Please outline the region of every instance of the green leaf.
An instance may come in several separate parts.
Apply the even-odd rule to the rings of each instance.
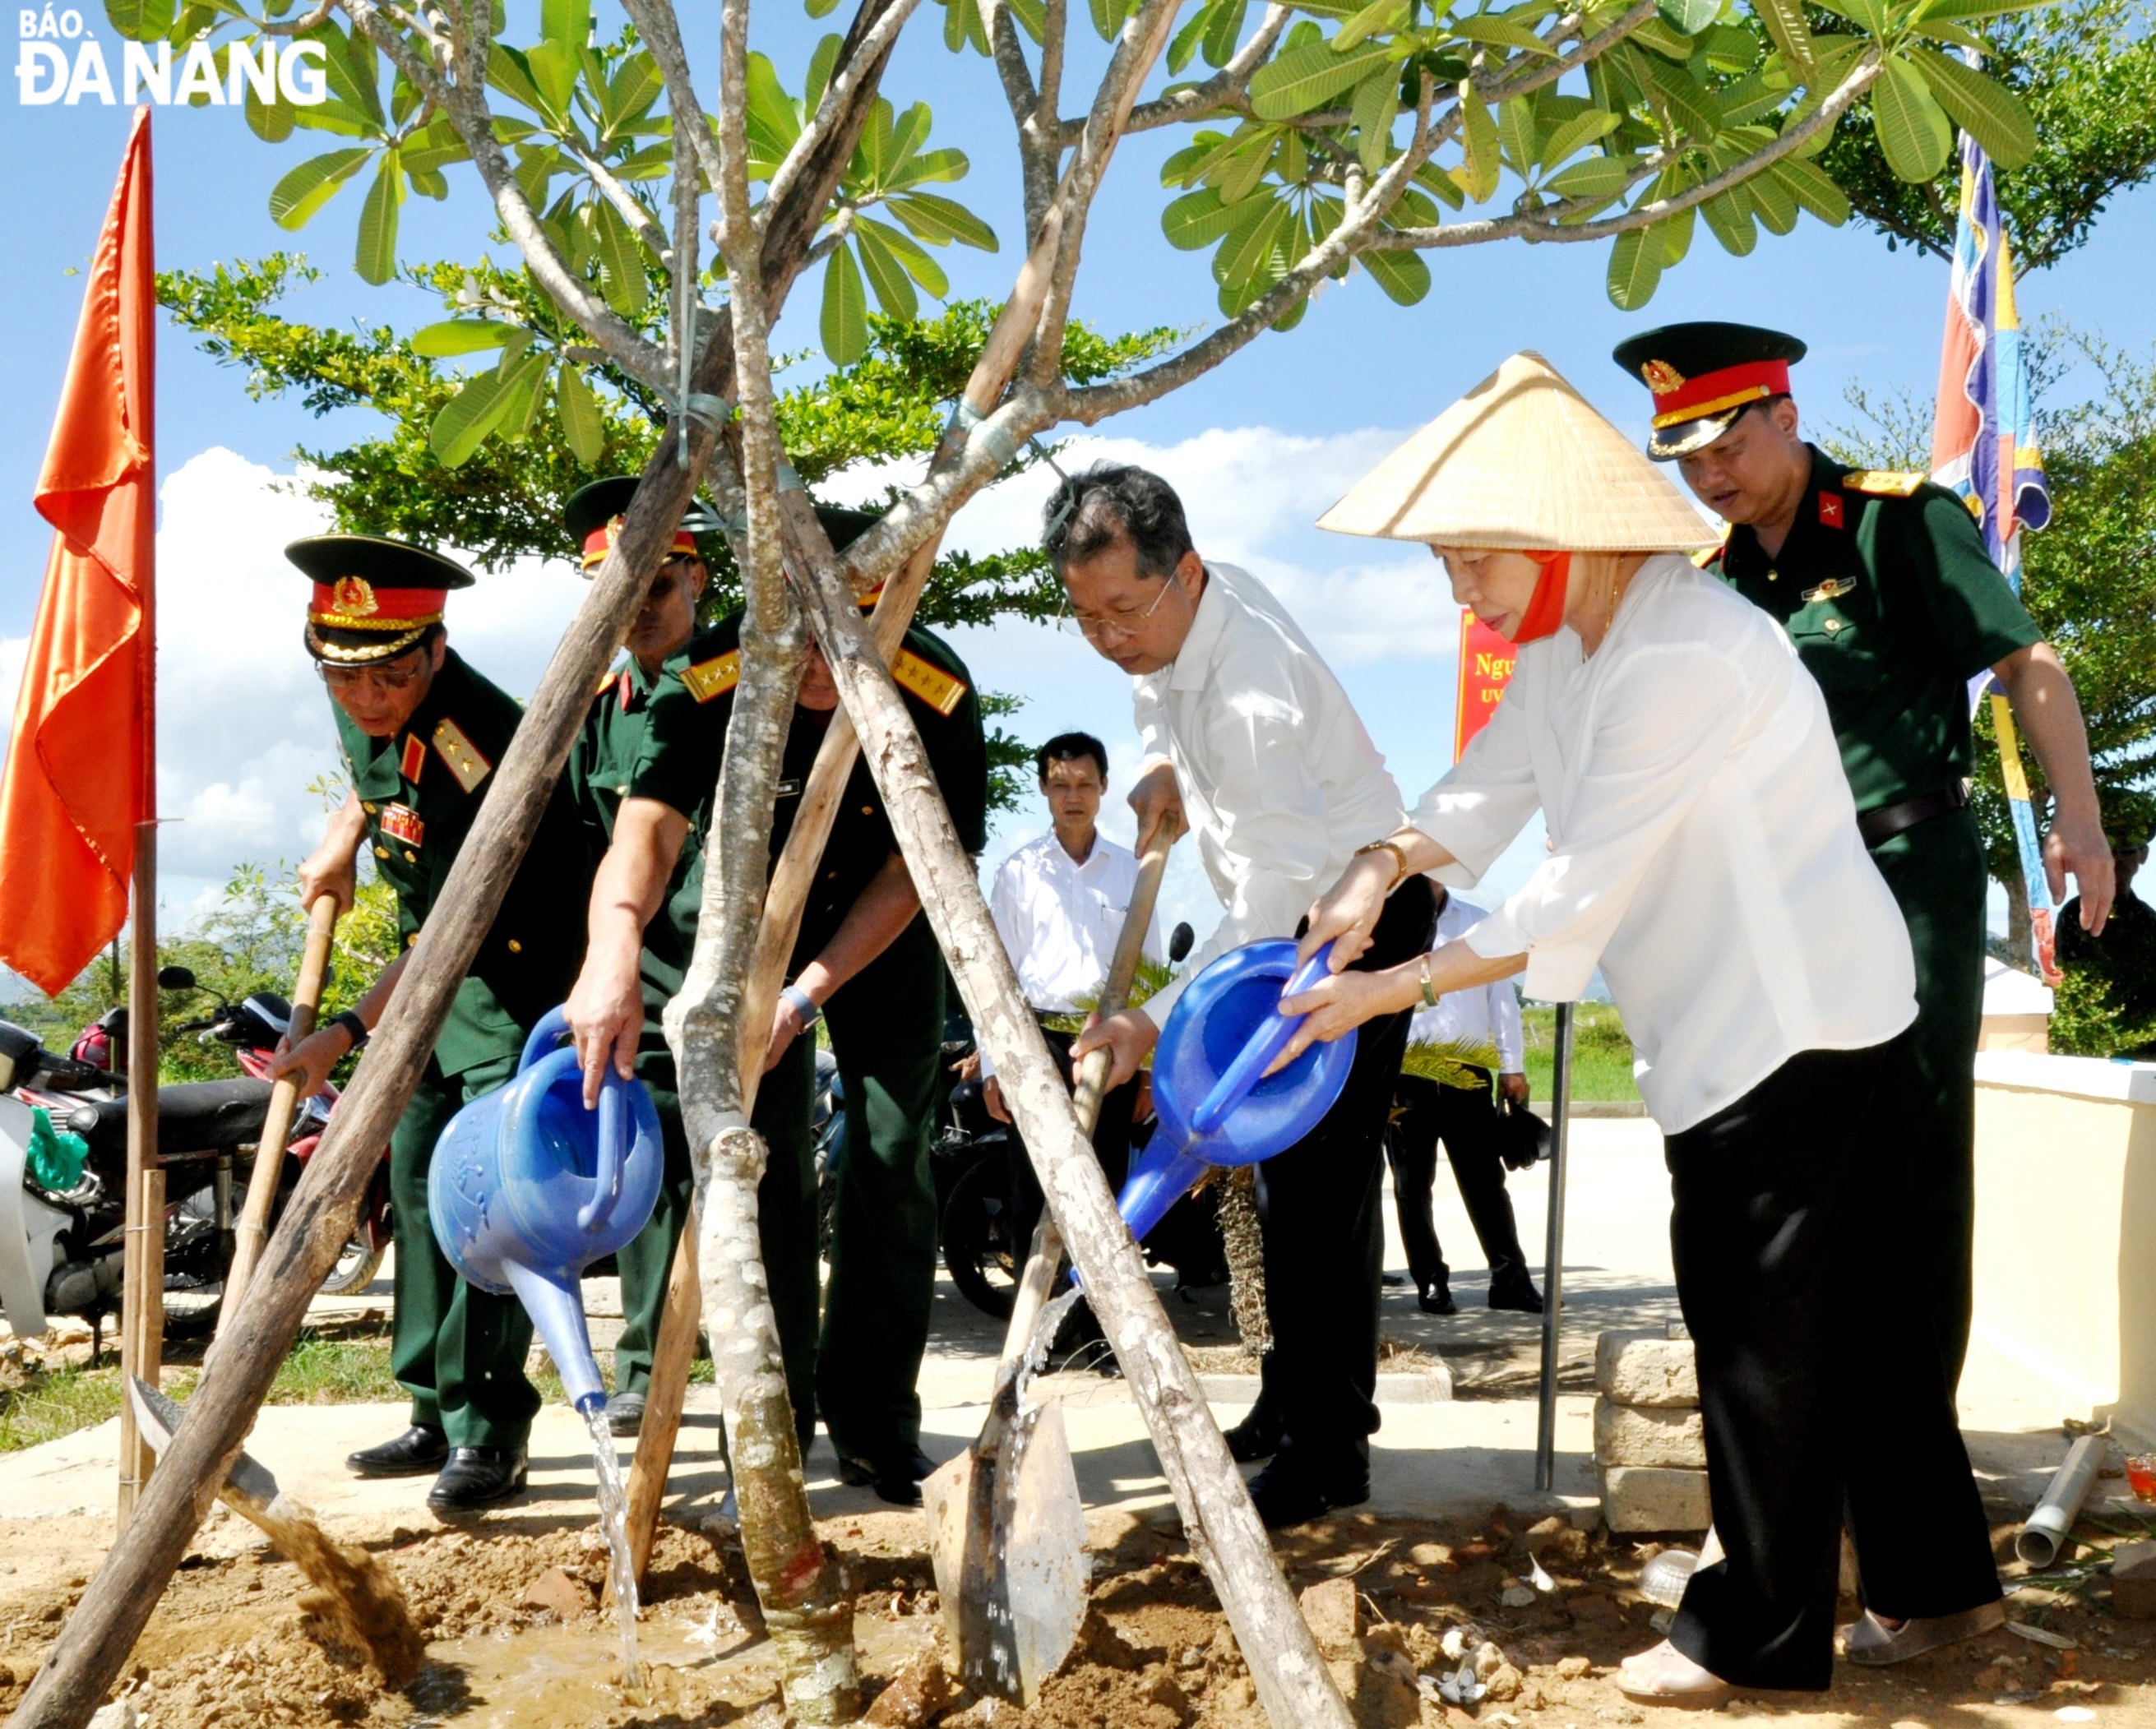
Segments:
[[[444,116],[408,135],[400,146],[407,173],[425,172],[468,159],[469,151],[452,123]]]
[[[1302,114],[1352,89],[1379,64],[1390,61],[1393,51],[1388,44],[1371,44],[1348,54],[1335,54],[1329,44],[1320,41],[1277,55],[1253,75],[1250,88],[1253,110],[1261,120],[1281,121]]]
[[[404,194],[403,168],[398,147],[393,146],[382,151],[377,176],[363,204],[357,234],[355,267],[362,279],[376,286],[386,283],[394,275],[399,213]]]
[[[846,366],[860,358],[867,351],[866,291],[848,244],[841,242],[827,262],[820,322],[821,343],[826,356],[834,365]]]
[[[1620,123],[1620,116],[1604,109],[1591,108],[1557,126],[1542,148],[1541,162],[1553,168],[1564,163],[1585,146],[1599,141]]]
[[[1233,58],[1243,31],[1247,9],[1247,0],[1216,0],[1200,14],[1207,19],[1203,41],[1204,56],[1208,64],[1216,68],[1224,66]]]
[[[1670,28],[1687,37],[1697,35],[1714,23],[1720,13],[1720,0],[1658,0],[1657,11],[1659,16]]]
[[[852,233],[862,266],[884,314],[909,323],[918,318],[919,305],[913,282],[896,254],[889,248],[875,225],[857,218]]]
[[[969,44],[984,56],[990,53],[984,18],[977,0],[944,0],[947,10],[945,43],[947,49],[954,53]]]
[[[536,353],[526,356],[509,367],[497,397],[495,430],[508,437],[523,437],[529,433],[536,416],[542,387],[553,360],[550,354]]]
[[[592,204],[592,234],[601,272],[601,288],[609,306],[626,319],[641,313],[649,301],[649,286],[644,269],[643,248],[619,213],[604,199],[594,199]]]
[[[1496,112],[1505,158],[1522,179],[1530,176],[1539,156],[1540,135],[1531,97],[1517,97],[1502,103]]]
[[[1170,42],[1166,56],[1168,69],[1171,77],[1180,75],[1195,56],[1215,10],[1222,0],[1214,0],[1214,4],[1201,7],[1178,28]]]
[[[1127,0],[1089,0],[1090,13],[1096,30],[1104,41],[1114,41],[1128,14]]]
[[[1888,27],[1887,0],[1820,0],[1825,9],[1858,24],[1874,38],[1885,36]]]
[[[280,142],[290,136],[295,123],[296,105],[283,100],[264,104],[251,82],[242,80],[245,85],[244,100],[245,120],[255,135],[269,143]]]
[[[1293,211],[1288,203],[1277,198],[1254,201],[1262,213],[1256,220],[1230,233],[1215,254],[1213,268],[1216,280],[1230,296],[1238,295],[1265,266],[1279,242]]]
[[[541,110],[557,126],[567,124],[580,69],[578,54],[552,41],[541,41],[526,51],[526,65],[541,95]]]
[[[1214,244],[1240,226],[1255,220],[1265,208],[1261,201],[1248,201],[1238,205],[1224,205],[1216,188],[1202,187],[1172,201],[1163,213],[1162,225],[1165,239],[1178,249],[1197,250]]]
[[[503,376],[497,371],[490,371],[470,377],[437,415],[429,433],[429,444],[438,459],[446,467],[457,468],[476,450],[501,418]]]
[[[1899,57],[1888,57],[1883,75],[1871,86],[1876,136],[1888,167],[1900,179],[1913,182],[1930,182],[1942,172],[1953,148],[1953,132],[1948,118],[1931,93],[1922,74]]]
[[[1666,270],[1681,263],[1688,252],[1693,235],[1698,207],[1687,207],[1683,210],[1654,224],[1649,233],[1661,236],[1661,268]]]
[[[2035,154],[2038,139],[2033,118],[2019,95],[1955,57],[1921,47],[1912,47],[1907,55],[1948,117],[1977,141],[2000,169],[2013,169],[2025,165]]]
[[[946,244],[954,241],[986,252],[998,251],[999,244],[992,228],[957,202],[937,194],[913,192],[889,198],[884,207],[918,238],[932,244]]]
[[[514,100],[536,110],[545,111],[547,105],[534,80],[523,51],[499,42],[492,46],[488,59],[487,83]]]
[[[1429,265],[1419,252],[1371,250],[1358,254],[1358,259],[1389,299],[1403,306],[1415,305],[1426,296],[1432,283]]]
[[[1750,200],[1753,212],[1761,224],[1777,235],[1786,235],[1795,228],[1800,213],[1797,199],[1791,190],[1771,174],[1761,173],[1744,182],[1741,189]]]
[[[1517,49],[1553,58],[1556,52],[1532,31],[1497,14],[1482,13],[1449,21],[1445,28],[1456,36],[1483,46]]]
[[[1620,234],[1613,247],[1607,274],[1607,290],[1611,301],[1622,310],[1636,310],[1646,305],[1656,291],[1663,267],[1663,239],[1650,228]]]
[[[331,151],[299,164],[280,178],[269,197],[269,213],[280,227],[294,231],[304,226],[373,153],[367,148],[356,147]]]
[[[834,70],[838,57],[844,45],[844,39],[838,33],[827,33],[819,41],[811,56],[803,88],[805,102],[812,106],[819,105]]]
[[[541,0],[540,11],[541,34],[544,38],[575,51],[586,48],[590,38],[593,21],[592,0]]]
[[[639,52],[626,58],[608,83],[603,107],[608,135],[643,113],[664,91],[664,80],[654,59],[647,52]]]
[[[1240,203],[1256,188],[1273,163],[1276,145],[1280,136],[1277,128],[1247,126],[1239,135],[1240,142],[1225,160],[1214,181],[1224,203]]]
[[[911,238],[897,228],[862,216],[856,216],[855,232],[871,231],[878,243],[896,259],[914,282],[933,296],[941,299],[949,293],[949,280],[937,260]]]
[[[1702,218],[1726,251],[1736,256],[1748,256],[1757,246],[1757,232],[1748,195],[1742,184],[1704,202],[1699,208]]]
[[[1687,68],[1670,64],[1657,58],[1636,58],[1636,63],[1645,67],[1656,92],[1661,96],[1673,123],[1696,141],[1711,141],[1722,128],[1723,119],[1717,99]]]
[[[141,42],[151,42],[168,35],[174,23],[175,0],[105,0],[105,13],[116,32],[125,38]]]
[[[1335,53],[1345,53],[1378,32],[1389,34],[1402,27],[1407,21],[1408,10],[1402,0],[1373,0],[1343,23],[1330,42]]]
[[[1817,83],[1817,71],[1813,52],[1811,33],[1803,14],[1801,0],[1753,0],[1753,10],[1784,59],[1808,84]]]
[[[1631,158],[1621,156],[1593,156],[1572,164],[1543,182],[1544,189],[1563,198],[1604,198],[1620,194],[1626,188],[1634,165]]]
[[[605,452],[605,423],[599,405],[580,367],[564,362],[559,372],[557,387],[557,404],[566,441],[578,460],[588,467],[597,465]]]
[[[1496,125],[1483,98],[1470,82],[1459,85],[1463,159],[1455,176],[1470,200],[1479,203],[1492,196],[1499,182],[1501,158]]]
[[[965,153],[954,146],[918,153],[901,161],[895,170],[883,177],[880,185],[886,192],[902,191],[921,184],[955,181],[966,177],[971,166]]]
[[[413,332],[409,340],[413,351],[428,358],[446,358],[501,347],[518,328],[499,320],[480,318],[457,318],[426,326]]]
[[[1830,226],[1840,226],[1847,223],[1851,209],[1846,195],[1830,175],[1815,163],[1791,157],[1781,159],[1768,167],[1763,177],[1772,177],[1786,188],[1802,208]]]
[[[808,16],[815,18],[819,18],[828,16],[837,7],[838,0],[806,0],[805,8]]]
[[[1939,20],[1964,22],[2030,11],[2051,3],[2051,0],[1931,0],[1916,16],[1924,23]]]
[[[331,28],[321,35],[326,51],[324,66],[326,79],[331,90],[379,128],[384,119],[377,87],[377,58],[370,38],[357,28],[348,36]]]
[[[1357,89],[1351,107],[1352,123],[1358,135],[1358,156],[1366,171],[1375,173],[1390,156],[1392,128],[1398,111],[1398,78],[1389,63],[1368,78]]]

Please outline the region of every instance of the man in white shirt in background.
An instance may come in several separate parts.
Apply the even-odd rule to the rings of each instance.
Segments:
[[[1072,731],[1054,736],[1035,753],[1039,783],[1054,825],[1048,834],[1015,849],[998,870],[990,895],[990,911],[1030,1007],[1043,1018],[1080,1015],[1098,1001],[1130,906],[1140,867],[1135,854],[1098,834],[1096,819],[1108,783],[1106,746],[1088,733]],[[1138,1084],[1132,1078],[1104,1097],[1094,1134],[1096,1151],[1111,1188],[1120,1188],[1127,1172],[1131,1125]],[[1029,1243],[1044,1199],[1030,1159],[1014,1131],[1011,1157],[1012,1241]],[[982,1053],[983,1104],[999,1121],[1011,1121],[985,1049]],[[1156,962],[1163,953],[1157,920],[1149,922],[1143,953]],[[1067,1058],[1071,1036],[1045,1027],[1052,1046]]]
[[[1395,1208],[1420,1309],[1441,1316],[1458,1312],[1430,1211],[1438,1144],[1441,1139],[1489,1271],[1488,1306],[1539,1315],[1544,1306],[1528,1271],[1505,1179],[1503,1099],[1526,1106],[1529,1093],[1523,1059],[1523,1030],[1517,991],[1508,979],[1449,994],[1414,1013],[1408,1042],[1493,1050],[1501,1100],[1493,1104],[1489,1067],[1462,1064],[1480,1083],[1472,1090],[1403,1072],[1395,1086],[1395,1116],[1387,1148],[1394,1172]],[[1487,916],[1483,909],[1454,899],[1440,887],[1436,937],[1440,942],[1463,935]]]
[[[1065,481],[1049,501],[1045,540],[1068,595],[1071,618],[1100,654],[1133,675],[1134,708],[1147,757],[1132,796],[1142,853],[1159,822],[1173,819],[1191,833],[1224,914],[1190,965],[1152,999],[1090,1027],[1073,1049],[1110,1048],[1117,1083],[1137,1073],[1185,983],[1219,956],[1255,940],[1294,936],[1317,892],[1353,859],[1358,843],[1392,834],[1402,819],[1399,790],[1337,680],[1281,603],[1248,572],[1199,557],[1178,498],[1161,478],[1135,468],[1102,464]],[[1379,1425],[1374,1393],[1382,1255],[1382,1139],[1408,1034],[1404,1011],[1365,1024],[1341,1097],[1308,1136],[1258,1167],[1271,1351],[1265,1357],[1260,1404],[1228,1437],[1239,1459],[1272,1458],[1250,1487],[1260,1516],[1269,1527],[1295,1524],[1368,1497],[1368,1437]],[[1435,902],[1429,880],[1413,875],[1390,897],[1358,967],[1390,967],[1425,950],[1433,935]]]

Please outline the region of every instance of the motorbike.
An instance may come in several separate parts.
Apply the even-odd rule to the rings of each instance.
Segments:
[[[0,1312],[18,1336],[44,1332],[53,1315],[77,1315],[92,1326],[94,1356],[100,1349],[105,1320],[121,1308],[127,1155],[127,1010],[121,1006],[85,1029],[67,1055],[45,1049],[33,1031],[0,1020]],[[291,1013],[282,998],[263,992],[234,1004],[218,1000],[213,1013],[175,1029],[233,1046],[244,1075],[159,1088],[157,1152],[166,1173],[164,1333],[174,1342],[202,1338],[215,1329],[233,1252],[236,1193],[244,1195],[272,1090],[268,1067]],[[361,1225],[324,1288],[357,1289],[369,1280],[389,1239],[386,1165],[377,1172]],[[303,1101],[290,1139],[275,1208],[280,1209],[326,1126],[333,1095]],[[31,1149],[54,1131],[78,1138],[84,1155],[72,1181],[60,1188],[43,1183]],[[173,966],[159,972],[160,989],[177,992],[199,988],[191,971]]]

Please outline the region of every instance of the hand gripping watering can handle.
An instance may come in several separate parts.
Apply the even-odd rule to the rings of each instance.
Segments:
[[[603,1075],[598,1104],[598,1163],[593,1198],[578,1211],[579,1228],[590,1230],[603,1208],[618,1197],[632,1121],[623,1095],[624,1083],[609,1065]],[[563,1007],[557,1007],[542,1016],[529,1034],[519,1061],[519,1073],[525,1071],[571,1035]]]
[[[1274,1013],[1269,1014],[1194,1113],[1190,1124],[1194,1133],[1203,1136],[1215,1134],[1233,1111],[1264,1076],[1265,1071],[1294,1036],[1305,1018]],[[1281,993],[1281,998],[1303,993],[1327,976],[1327,963],[1332,945],[1327,943],[1293,974]]]

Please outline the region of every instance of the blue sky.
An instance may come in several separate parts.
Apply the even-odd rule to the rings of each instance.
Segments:
[[[1609,362],[1610,346],[1635,330],[1685,317],[1736,317],[1794,331],[1812,345],[1796,378],[1799,404],[1816,420],[1843,418],[1845,384],[1931,393],[1937,371],[1947,270],[1856,226],[1832,232],[1809,221],[1741,260],[1722,254],[1705,232],[1644,314],[1619,313],[1603,293],[1607,246],[1483,246],[1432,254],[1435,288],[1420,306],[1396,308],[1361,275],[1326,290],[1298,331],[1266,337],[1172,398],[1097,429],[1117,452],[1158,463],[1187,492],[1201,550],[1251,566],[1278,587],[1339,670],[1410,801],[1450,761],[1454,614],[1432,564],[1416,550],[1320,534],[1309,522],[1368,464],[1519,348],[1539,349],[1625,429],[1645,435],[1645,394]],[[305,782],[331,762],[328,717],[296,643],[300,590],[279,571],[275,546],[315,524],[311,507],[274,491],[299,443],[335,448],[376,423],[361,410],[315,421],[293,401],[250,402],[241,379],[168,331],[160,351],[159,464],[166,478],[163,800],[169,816],[167,918],[180,917],[234,860],[297,857],[321,821]],[[17,169],[0,192],[11,244],[0,255],[12,338],[0,353],[0,695],[8,707],[50,537],[29,505],[79,310],[81,276],[110,193],[129,116],[121,110],[3,102],[0,135]],[[414,324],[439,315],[411,290],[368,289],[348,268],[361,187],[350,187],[301,234],[281,232],[265,214],[268,191],[295,162],[336,141],[310,134],[266,146],[228,109],[161,109],[155,116],[159,264],[196,268],[278,249],[305,250],[326,277],[290,305],[315,321]],[[1078,312],[1106,331],[1217,321],[1206,257],[1173,251],[1159,235],[1158,163],[1181,136],[1161,132],[1126,144],[1089,233]],[[935,142],[965,148],[975,168],[952,192],[997,227],[1004,251],[946,254],[957,294],[1000,295],[1015,264],[1019,220],[1006,114],[986,63],[945,53],[937,13],[925,8],[901,45],[886,91],[936,109]],[[1080,725],[1108,737],[1122,765],[1133,751],[1127,681],[1079,643],[1029,626],[964,633],[959,644],[983,686],[1026,693],[1015,728],[1029,738]],[[2088,247],[2021,287],[2025,319],[2054,310],[2137,349],[2156,341],[2156,193],[2118,199]],[[526,570],[490,579],[459,601],[451,627],[473,658],[511,690],[528,690],[578,588],[567,572]],[[406,259],[471,254],[490,223],[473,175],[461,170],[448,203],[408,203],[401,244]],[[1027,534],[1034,488],[1022,482],[978,502],[953,529],[953,544],[985,549]],[[820,26],[787,0],[759,13],[757,38],[793,82]],[[778,341],[788,351],[814,346],[815,281],[798,290]],[[1172,912],[1203,919],[1210,900],[1188,859],[1172,880]],[[716,36],[716,6],[681,8],[692,42]],[[1491,880],[1496,889],[1516,881],[1533,848],[1523,844]],[[1034,826],[1031,815],[1000,830],[992,859]]]

